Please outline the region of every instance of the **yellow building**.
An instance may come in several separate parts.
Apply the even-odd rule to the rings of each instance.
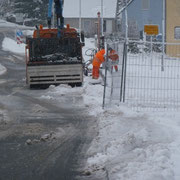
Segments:
[[[169,43],[180,43],[180,0],[166,0],[166,42]],[[175,44],[173,45],[167,45],[166,50],[167,55],[171,55],[178,57],[180,57],[180,45],[175,45]]]

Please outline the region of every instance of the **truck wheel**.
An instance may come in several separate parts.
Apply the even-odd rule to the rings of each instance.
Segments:
[[[31,83],[30,88],[30,89],[34,89],[38,87],[36,85],[32,85]]]
[[[72,88],[77,87],[81,87],[82,86],[82,82],[78,82],[80,83],[71,83],[69,84]]]
[[[88,76],[88,69],[84,69],[84,75],[87,76]]]
[[[82,82],[78,83],[77,82],[75,86],[77,87],[81,87],[82,86]]]

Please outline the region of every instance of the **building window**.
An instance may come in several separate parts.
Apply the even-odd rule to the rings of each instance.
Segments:
[[[144,10],[148,10],[149,8],[149,0],[142,0],[142,9]]]
[[[174,32],[174,38],[178,40],[180,40],[180,25],[179,27],[175,27]]]

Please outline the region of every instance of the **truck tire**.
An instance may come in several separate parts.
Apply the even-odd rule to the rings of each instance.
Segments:
[[[75,86],[77,87],[81,87],[82,86],[82,82],[78,83],[77,82]]]
[[[77,87],[81,87],[82,86],[82,82],[78,82],[80,83],[71,83],[69,84],[72,88]]]

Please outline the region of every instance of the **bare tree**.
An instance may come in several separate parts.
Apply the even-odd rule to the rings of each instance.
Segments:
[[[0,7],[1,11],[0,15],[3,16],[4,15],[6,11],[8,6],[8,2],[5,0],[0,0]]]
[[[4,0],[0,0],[0,7],[1,9],[6,1]]]
[[[11,7],[12,1],[8,0],[9,1],[5,0],[0,0],[0,11],[1,9],[0,14],[1,16],[5,16],[5,14],[12,12],[12,8]]]

